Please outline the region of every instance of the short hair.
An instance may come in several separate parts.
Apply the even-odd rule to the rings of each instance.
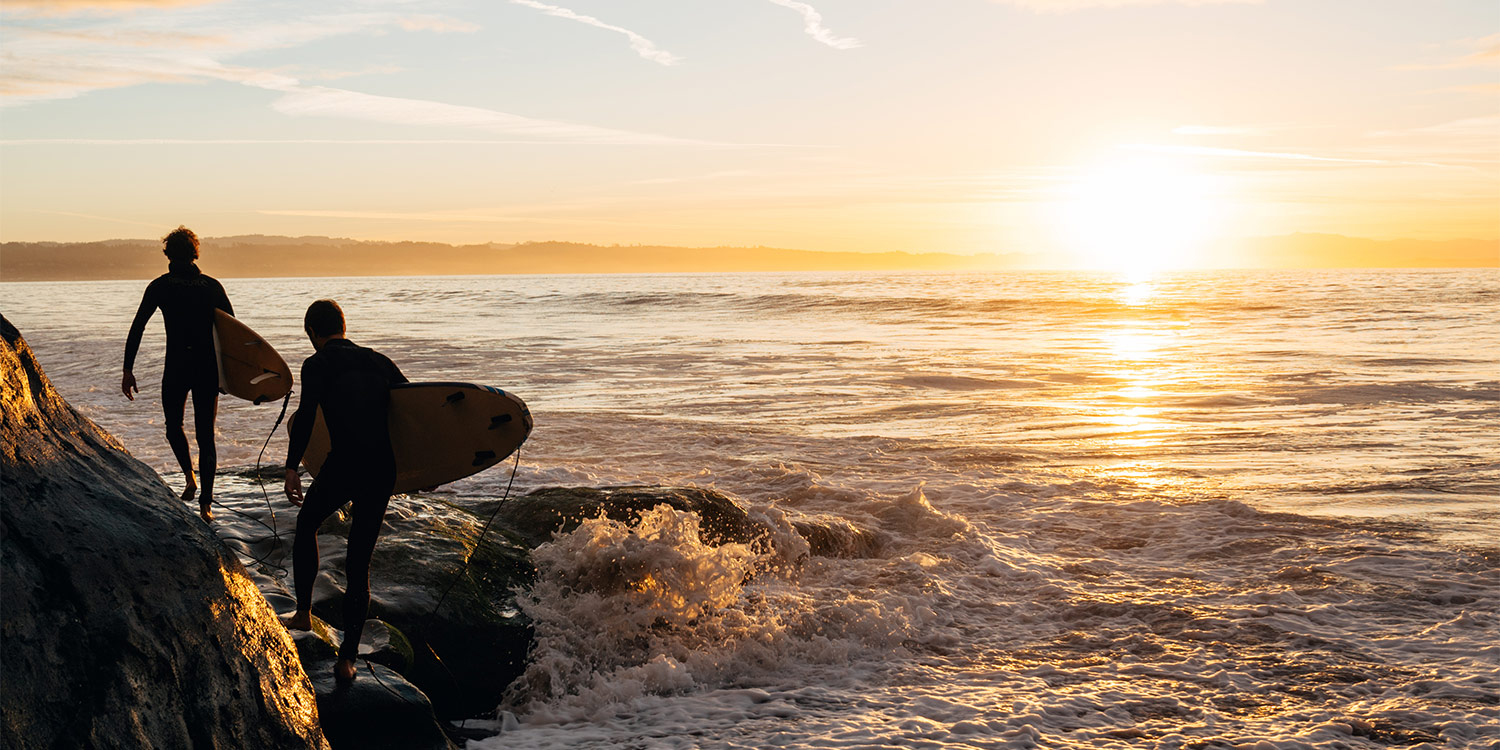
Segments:
[[[307,310],[304,320],[305,329],[318,336],[331,336],[345,333],[345,320],[343,312],[338,303],[330,299],[321,299],[312,303]]]
[[[195,232],[181,225],[161,239],[164,245],[163,252],[171,261],[179,262],[196,260],[199,256],[199,241]]]

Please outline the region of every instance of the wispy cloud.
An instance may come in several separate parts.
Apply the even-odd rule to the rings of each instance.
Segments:
[[[160,224],[122,218],[83,213],[40,209],[24,209],[29,213],[35,213],[85,219],[137,226],[160,228]]]
[[[1416,71],[1421,70],[1444,70],[1466,68],[1495,66],[1500,65],[1500,34],[1494,34],[1483,38],[1462,40],[1454,44],[1474,50],[1457,58],[1438,63],[1397,66],[1396,70]]]
[[[1417,166],[1443,168],[1450,168],[1454,166],[1440,163],[1361,158],[1333,157],[1293,152],[1274,152],[1198,146],[1155,144],[1126,144],[1119,147],[1126,150],[1167,154],[1252,159],[1333,163],[1380,166]]]
[[[222,25],[199,18],[191,30],[184,29],[181,20],[155,15],[56,29],[10,24],[6,30],[5,53],[0,55],[0,104],[7,105],[75,97],[90,91],[149,83],[200,81],[206,78],[238,80],[227,75],[223,61],[249,53],[291,48],[328,38],[359,33],[379,33],[408,24],[429,27],[458,28],[462,22],[451,22],[441,17],[384,13],[315,15],[289,22],[284,20],[234,21],[219,19]]]
[[[1448,87],[1442,90],[1458,93],[1477,94],[1490,96],[1500,95],[1500,82],[1495,83],[1487,83],[1463,85]]]
[[[142,10],[162,9],[218,3],[223,0],[6,0],[0,11],[6,14],[36,16],[60,16],[84,13],[115,13]]]
[[[509,206],[493,209],[493,213],[475,213],[473,209],[466,211],[428,211],[424,212],[314,209],[260,209],[255,211],[259,215],[363,221],[414,221],[447,224],[461,223],[550,224],[569,226],[584,224],[629,226],[646,223],[644,222],[603,219],[590,214],[595,206],[560,203],[540,206]],[[538,216],[537,212],[571,214],[566,216]]]
[[[357,146],[378,145],[393,146],[408,145],[412,146],[449,145],[472,146],[507,145],[567,145],[570,141],[541,141],[534,139],[422,138],[357,138],[343,139],[309,138],[271,139],[222,138],[189,139],[179,138],[23,138],[19,139],[0,139],[0,146],[145,146],[168,145],[172,146],[195,145],[300,145]]]
[[[1220,126],[1184,125],[1173,129],[1172,133],[1177,135],[1196,136],[1260,136],[1269,134],[1265,129],[1242,126]]]
[[[477,214],[463,214],[447,212],[400,212],[299,209],[263,209],[255,212],[262,215],[313,218],[324,218],[370,220],[390,220],[444,222],[458,221],[496,223],[531,221],[538,221],[534,218]]]
[[[306,83],[286,71],[234,65],[225,62],[250,53],[292,47],[340,35],[408,29],[427,31],[468,31],[478,27],[441,16],[388,13],[358,13],[306,17],[291,23],[270,19],[219,25],[198,19],[191,33],[179,33],[184,20],[157,14],[78,25],[62,30],[19,25],[7,29],[5,53],[0,55],[0,104],[11,105],[78,96],[91,91],[150,83],[197,83],[223,80],[281,94],[270,103],[273,110],[292,117],[328,117],[430,128],[458,128],[527,142],[644,145],[683,144],[706,145],[696,141],[522,116],[483,107],[378,95]]]
[[[822,16],[812,5],[794,0],[768,0],[772,3],[795,10],[802,14],[805,24],[805,32],[819,42],[833,48],[842,50],[856,48],[862,46],[860,41],[850,37],[838,37],[822,25]]]
[[[636,185],[660,185],[728,179],[756,178],[769,176],[776,174],[764,170],[752,169],[734,169],[732,170],[721,170],[709,173],[685,176],[649,178],[631,181],[627,184]],[[780,174],[787,177],[786,172]]]
[[[1068,12],[1088,9],[1115,8],[1135,6],[1167,5],[1172,4],[1194,6],[1225,4],[1259,4],[1263,0],[991,0],[998,3],[1006,4],[1041,13],[1052,12]]]
[[[333,117],[402,125],[451,127],[480,130],[542,141],[563,141],[571,143],[652,145],[687,144],[696,142],[664,136],[636,133],[571,123],[530,118],[489,109],[424,100],[383,96],[319,86],[273,84],[260,87],[283,92],[284,96],[271,103],[274,110],[290,116],[312,116]]]
[[[535,9],[550,15],[575,21],[599,28],[619,33],[627,37],[633,50],[642,58],[668,66],[677,64],[681,58],[656,46],[652,41],[631,30],[604,22],[594,17],[580,14],[568,9],[531,0],[511,0],[512,3]]]
[[[1372,136],[1384,138],[1410,136],[1410,135],[1477,140],[1493,146],[1496,134],[1500,132],[1500,114],[1465,118],[1401,131],[1376,131]]]
[[[315,80],[328,81],[350,78],[377,75],[388,75],[402,72],[406,69],[397,65],[373,65],[360,68],[346,69],[323,69],[305,73],[303,77]]]
[[[461,20],[437,16],[408,16],[397,20],[400,27],[408,31],[425,31],[443,33],[470,33],[478,31],[482,28],[477,24]]]

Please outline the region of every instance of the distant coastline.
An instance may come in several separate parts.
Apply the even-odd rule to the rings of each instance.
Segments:
[[[445,275],[798,271],[853,270],[969,270],[1013,268],[1016,259],[994,255],[828,252],[755,247],[692,248],[657,246],[603,246],[563,242],[507,244],[452,245],[429,242],[386,242],[314,237],[251,236],[203,238],[204,268],[218,278]],[[88,243],[0,243],[0,281],[30,281],[148,279],[161,274],[166,266],[157,240],[114,240]]]
[[[253,235],[204,239],[205,267],[220,278],[522,274],[814,271],[975,270],[1025,270],[1067,267],[1048,254],[979,254],[883,252],[833,252],[757,247],[604,246],[565,242],[459,245],[425,242],[364,241],[322,237],[290,237]],[[1500,240],[1373,240],[1321,234],[1297,234],[1247,240],[1225,247],[1226,266],[1252,268],[1448,268],[1500,266]],[[79,243],[53,242],[7,242],[0,245],[0,281],[132,280],[153,278],[164,270],[158,240],[130,239]]]

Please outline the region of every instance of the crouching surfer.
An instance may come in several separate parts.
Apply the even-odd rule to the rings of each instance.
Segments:
[[[311,629],[312,590],[318,567],[317,530],[323,521],[346,503],[352,503],[352,519],[345,565],[347,588],[343,600],[344,635],[335,667],[335,678],[343,684],[354,679],[358,646],[369,604],[369,571],[372,555],[396,478],[396,468],[388,425],[389,387],[408,380],[386,356],[347,340],[343,310],[332,299],[312,302],[305,315],[304,328],[316,352],[301,365],[301,398],[292,422],[285,474],[285,495],[299,508],[293,552],[297,611],[285,621],[289,629]],[[331,443],[329,454],[304,498],[297,468],[307,447],[320,406]]]
[[[233,315],[233,309],[220,282],[202,273],[194,262],[199,256],[199,240],[192,231],[182,226],[163,237],[163,252],[169,260],[168,272],[149,283],[127,335],[121,389],[126,398],[133,401],[138,390],[133,367],[147,322],[158,308],[162,311],[166,334],[166,350],[161,385],[161,397],[167,440],[186,480],[181,500],[191,502],[197,492],[201,518],[210,521],[214,474],[216,469],[215,426],[219,384],[218,359],[213,336],[216,308]],[[199,451],[199,475],[201,494],[194,480],[192,461],[183,424],[188,394],[192,394],[195,436]]]

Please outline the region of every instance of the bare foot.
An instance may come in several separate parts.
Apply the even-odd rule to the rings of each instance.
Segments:
[[[292,615],[281,619],[283,625],[290,630],[300,630],[307,631],[312,629],[310,612],[298,611]]]
[[[194,482],[189,475],[184,489],[181,495],[181,500],[185,503],[190,502],[195,498],[197,487],[195,482]]]
[[[334,672],[337,683],[346,685],[354,681],[356,674],[356,664],[353,660],[347,659],[339,659],[335,665]]]
[[[204,496],[200,501],[200,516],[207,522],[211,522],[213,519],[213,515],[211,511],[212,501],[210,497]]]

